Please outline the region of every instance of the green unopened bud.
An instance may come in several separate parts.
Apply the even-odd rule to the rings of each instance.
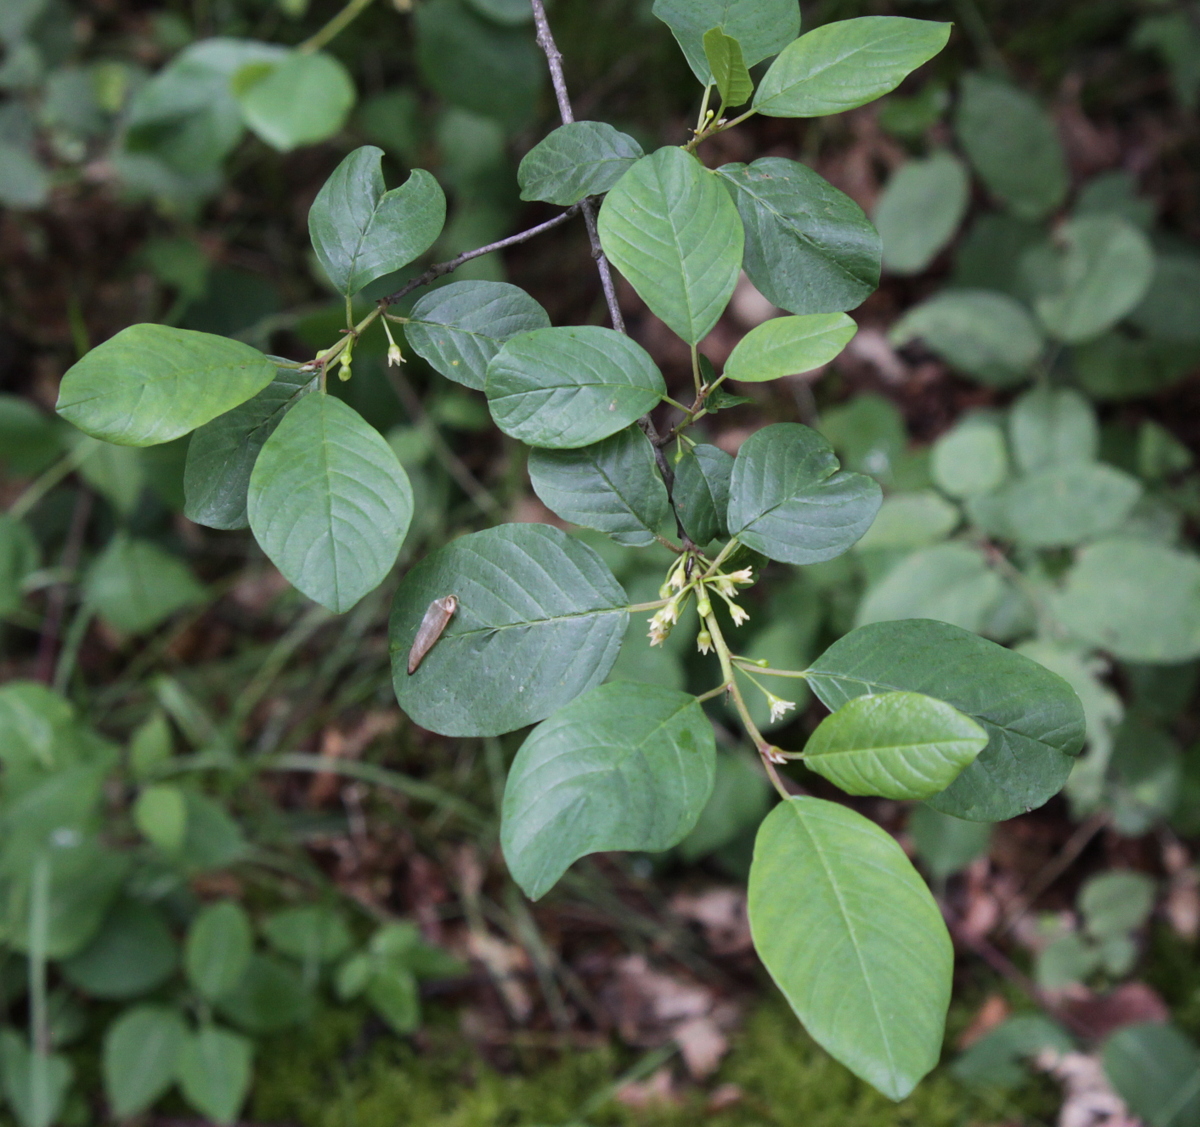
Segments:
[[[702,629],[697,635],[696,641],[699,652],[703,654],[707,654],[713,651],[713,641],[711,635],[707,629]]]
[[[712,607],[708,596],[704,589],[700,588],[697,601],[697,609],[701,618],[707,618],[712,612]]]

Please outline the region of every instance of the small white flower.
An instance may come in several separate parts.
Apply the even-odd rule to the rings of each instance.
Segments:
[[[794,701],[785,700],[767,692],[767,699],[770,706],[770,718],[771,722],[775,722],[779,720],[789,711],[795,709],[796,705]]]
[[[749,614],[741,607],[736,604],[730,603],[729,606],[731,615],[735,626],[740,626],[750,618]]]
[[[671,628],[677,620],[677,611],[673,618],[670,612],[671,604],[661,609],[649,620],[650,628],[648,634],[651,646],[661,646],[671,632]]]
[[[769,762],[778,765],[782,765],[787,763],[787,757],[775,747],[770,747],[765,754]]]
[[[728,573],[725,577],[736,584],[743,585],[749,585],[754,582],[751,568],[748,567],[735,572]]]
[[[387,362],[389,366],[398,366],[405,362],[399,346],[394,343],[389,346],[387,354]]]

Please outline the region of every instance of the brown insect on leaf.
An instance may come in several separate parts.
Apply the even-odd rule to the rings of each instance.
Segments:
[[[459,599],[454,595],[449,595],[431,602],[416,633],[408,660],[407,669],[409,676],[414,673],[428,652],[436,643],[448,625],[457,609]]]

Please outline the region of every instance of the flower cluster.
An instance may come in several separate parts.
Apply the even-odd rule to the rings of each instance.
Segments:
[[[667,600],[665,605],[657,611],[649,621],[649,638],[652,646],[663,645],[691,596],[695,594],[702,627],[697,636],[697,645],[701,653],[710,653],[713,647],[712,637],[703,622],[712,614],[710,592],[715,592],[727,605],[735,626],[740,626],[749,619],[749,614],[735,602],[739,587],[754,583],[752,571],[749,567],[728,573],[718,571],[712,574],[690,576],[689,571],[696,568],[694,557],[684,554],[677,558],[659,592],[661,598]]]

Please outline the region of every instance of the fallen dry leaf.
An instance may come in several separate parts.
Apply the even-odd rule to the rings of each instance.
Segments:
[[[1052,1076],[1063,1085],[1065,1098],[1058,1117],[1058,1127],[1141,1127],[1140,1121],[1130,1116],[1124,1102],[1108,1083],[1099,1058],[1076,1052],[1061,1054],[1045,1051],[1035,1062],[1036,1067]]]
[[[1101,1040],[1124,1026],[1149,1022],[1168,1022],[1170,1015],[1166,1004],[1156,992],[1144,983],[1130,981],[1103,996],[1091,994],[1065,998],[1060,1002],[1062,1010],[1066,1013],[1095,1040]]]
[[[670,906],[676,914],[689,921],[700,925],[710,949],[717,955],[732,955],[752,950],[752,939],[749,926],[746,895],[743,890],[729,887],[717,887],[698,894],[681,893],[672,898]]]
[[[693,1079],[701,1080],[714,1073],[729,1048],[729,1042],[712,1017],[705,1016],[689,1019],[676,1026],[673,1035],[689,1073]]]
[[[637,1109],[643,1109],[654,1105],[675,1104],[679,1103],[679,1096],[675,1090],[672,1073],[669,1066],[663,1066],[644,1081],[630,1081],[620,1087],[614,1095],[614,1099],[625,1106]]]
[[[960,1051],[968,1048],[999,1025],[1009,1016],[1011,1009],[1007,1001],[1002,995],[993,993],[987,997],[970,1023],[957,1039],[956,1046]]]

